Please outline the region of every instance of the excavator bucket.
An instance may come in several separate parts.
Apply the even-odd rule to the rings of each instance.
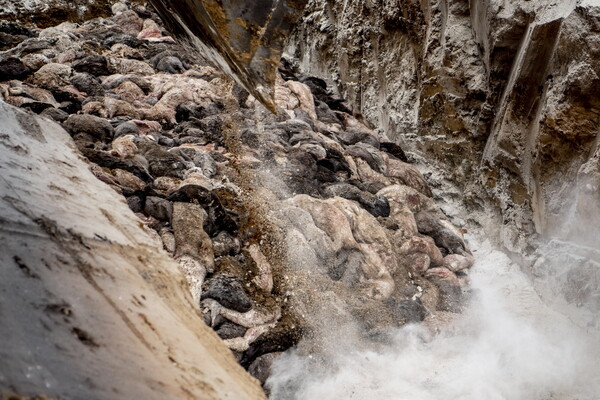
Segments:
[[[150,0],[168,28],[175,36],[192,50],[198,50],[204,58],[212,62],[244,87],[256,98],[273,111],[275,110],[274,99],[274,86],[278,66],[286,39],[301,16],[307,0]]]

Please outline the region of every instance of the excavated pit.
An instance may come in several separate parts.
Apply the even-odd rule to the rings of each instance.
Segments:
[[[306,2],[266,2],[263,9],[209,1],[172,3],[152,1],[175,38],[171,37],[152,8],[132,3],[86,5],[57,3],[59,14],[32,1],[24,9],[8,4],[2,13],[0,62],[2,185],[3,274],[1,307],[0,394],[7,398],[46,396],[53,398],[265,398],[261,386],[274,399],[341,398],[429,398],[594,399],[599,277],[596,226],[598,206],[597,103],[595,66],[598,7],[572,2],[546,7],[542,0],[525,4],[462,1],[341,3],[309,1],[299,27],[290,33]],[[512,260],[485,239],[505,246]],[[285,42],[292,57],[278,58]]]

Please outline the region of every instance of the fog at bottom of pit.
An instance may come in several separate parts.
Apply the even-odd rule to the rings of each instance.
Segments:
[[[477,260],[471,271],[473,297],[464,313],[458,316],[438,334],[433,335],[422,326],[410,325],[394,331],[390,343],[377,346],[362,340],[353,327],[332,326],[327,329],[332,337],[325,339],[319,355],[308,355],[297,349],[286,352],[273,366],[273,372],[267,383],[272,400],[344,399],[417,400],[459,399],[464,400],[591,400],[600,398],[600,344],[598,332],[579,327],[566,315],[545,304],[535,291],[528,277],[502,252],[497,250],[488,242],[478,243],[477,238],[469,238]]]

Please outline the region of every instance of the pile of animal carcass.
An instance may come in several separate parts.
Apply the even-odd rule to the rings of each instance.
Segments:
[[[1,23],[2,38],[10,38],[0,56],[0,92],[4,101],[60,123],[70,134],[94,174],[123,196],[155,242],[178,261],[207,324],[213,328],[246,368],[264,383],[272,360],[326,323],[325,319],[347,318],[357,320],[365,337],[381,341],[385,329],[460,311],[473,258],[460,233],[436,205],[427,182],[400,147],[366,125],[345,101],[334,96],[322,79],[300,75],[287,63],[282,64],[275,94],[278,112],[275,116],[225,76],[201,60],[194,59],[164,31],[156,14],[149,8],[115,3],[112,17],[94,19],[80,25],[68,22],[46,29],[5,21]]]

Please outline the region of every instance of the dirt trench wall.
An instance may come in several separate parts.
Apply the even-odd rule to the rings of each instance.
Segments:
[[[600,39],[600,7],[591,2],[429,0],[336,2],[324,0],[312,0],[299,27],[290,41],[287,51],[299,59],[299,68],[328,79],[336,84],[340,94],[355,104],[357,108],[374,126],[380,126],[389,137],[433,160],[434,169],[459,190],[472,211],[497,210],[502,227],[499,237],[509,250],[520,252],[528,248],[532,237],[538,234],[566,239],[585,236],[588,225],[579,223],[583,216],[598,215],[600,181],[598,177],[598,138],[600,119],[598,88]],[[597,238],[582,238],[589,245],[598,245]]]

